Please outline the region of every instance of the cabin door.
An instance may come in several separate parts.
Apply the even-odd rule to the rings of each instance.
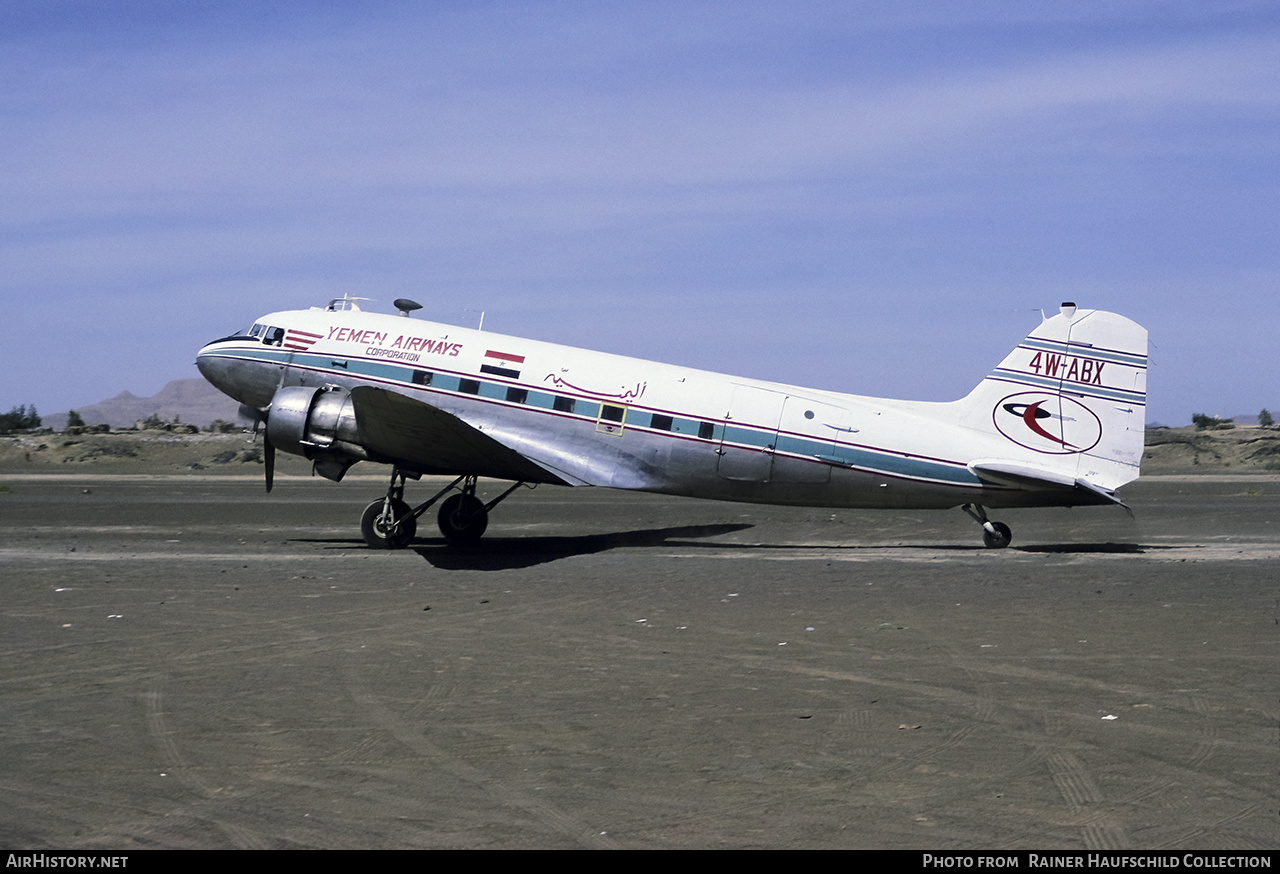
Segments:
[[[771,474],[778,426],[786,396],[781,393],[735,384],[724,426],[718,466],[719,475],[725,479],[750,482],[769,482]]]

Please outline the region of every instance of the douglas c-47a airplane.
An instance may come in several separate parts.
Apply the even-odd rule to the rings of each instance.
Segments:
[[[276,449],[312,459],[314,472],[338,482],[355,462],[369,461],[392,465],[388,492],[365,509],[361,533],[372,548],[403,548],[414,538],[417,518],[439,500],[438,528],[450,542],[469,542],[484,534],[491,510],[524,483],[606,487],[745,502],[839,508],[962,508],[981,525],[986,546],[1000,548],[1011,542],[1009,526],[989,519],[984,508],[1121,504],[1114,491],[1138,476],[1143,444],[1148,332],[1123,316],[1063,304],[1059,314],[1043,320],[966,398],[947,403],[879,399],[740,378],[409,318],[419,304],[397,299],[400,316],[366,313],[345,297],[321,308],[264,315],[249,331],[212,342],[198,352],[197,367],[212,384],[242,403],[242,412],[264,428],[266,487],[271,490]],[[428,501],[412,509],[404,500],[405,481],[425,474],[458,477]],[[479,476],[515,483],[487,504],[475,495]]]

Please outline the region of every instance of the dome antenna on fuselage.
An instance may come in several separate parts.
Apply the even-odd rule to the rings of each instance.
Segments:
[[[422,305],[410,299],[404,298],[394,300],[394,305],[397,309],[402,317],[411,317],[411,313],[422,308]]]

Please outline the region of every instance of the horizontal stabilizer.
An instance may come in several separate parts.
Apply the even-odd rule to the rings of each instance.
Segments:
[[[996,485],[1024,488],[1064,487],[1073,488],[1076,483],[1076,477],[1049,468],[1032,466],[1024,463],[999,460],[976,460],[967,465],[968,469],[981,480]]]
[[[1116,504],[1124,509],[1131,518],[1134,514],[1130,507],[1118,498],[1113,493],[1082,479],[1076,480],[1076,487],[1096,494],[1107,502]]]
[[[983,482],[998,486],[1010,487],[1022,490],[1035,491],[1072,489],[1086,492],[1095,497],[1094,503],[1113,503],[1122,507],[1132,515],[1131,509],[1116,497],[1114,493],[1081,478],[1077,478],[1052,469],[1002,460],[978,460],[967,464],[968,469]]]

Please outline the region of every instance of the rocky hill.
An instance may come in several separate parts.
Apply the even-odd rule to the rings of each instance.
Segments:
[[[205,427],[215,420],[236,421],[239,405],[203,379],[195,378],[171,381],[152,397],[140,398],[127,391],[115,397],[95,404],[80,407],[76,410],[87,424],[106,424],[116,428],[130,427],[153,416],[167,422],[179,421]],[[65,428],[68,414],[64,412],[42,416],[44,426],[58,432]]]
[[[1247,426],[1224,430],[1197,430],[1191,427],[1149,429],[1146,434],[1143,473],[1280,472],[1280,429]]]

